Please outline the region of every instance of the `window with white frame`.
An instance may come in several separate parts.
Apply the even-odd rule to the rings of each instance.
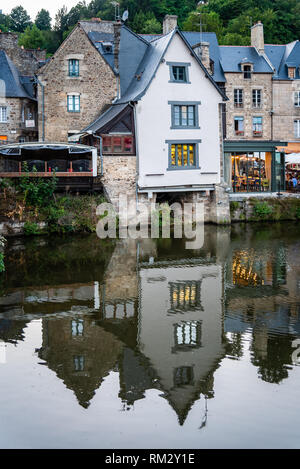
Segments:
[[[300,138],[300,119],[296,119],[295,121],[294,119],[294,134],[296,138]]]
[[[255,108],[261,108],[262,99],[262,93],[260,89],[253,89],[252,92],[252,106]]]
[[[237,108],[242,108],[243,106],[243,89],[234,89],[234,107]]]
[[[300,91],[295,91],[294,94],[294,106],[296,107],[300,107]]]
[[[80,96],[78,95],[68,95],[67,98],[67,108],[68,112],[80,112]]]
[[[0,106],[0,122],[2,123],[6,123],[7,121],[7,107],[5,106]]]

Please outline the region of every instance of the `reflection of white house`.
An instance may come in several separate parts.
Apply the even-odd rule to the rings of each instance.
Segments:
[[[138,344],[141,351],[150,361],[151,367],[155,369],[159,378],[160,386],[167,394],[169,401],[176,411],[182,423],[194,400],[198,398],[202,389],[208,390],[204,382],[214,370],[223,353],[222,336],[223,329],[222,314],[222,270],[220,265],[190,265],[174,266],[170,265],[163,268],[140,268],[140,310]]]

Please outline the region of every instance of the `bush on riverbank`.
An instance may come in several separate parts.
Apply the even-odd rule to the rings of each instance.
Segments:
[[[0,199],[0,218],[2,222],[8,222],[12,224],[24,223],[23,233],[28,236],[52,233],[58,233],[95,232],[98,220],[96,213],[96,209],[98,205],[106,200],[103,195],[95,194],[80,195],[64,194],[59,194],[55,193],[57,178],[54,176],[50,178],[30,178],[25,176],[13,184],[10,180],[7,184],[2,179],[1,187],[2,189]]]
[[[232,222],[249,221],[300,221],[300,198],[285,197],[279,198],[273,198],[258,200],[254,198],[246,199],[242,201],[231,201],[230,204],[231,218]]]

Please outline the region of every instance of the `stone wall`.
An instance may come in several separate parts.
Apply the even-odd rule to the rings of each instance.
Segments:
[[[123,195],[125,194],[130,198],[136,198],[136,156],[103,156],[103,176],[101,179],[105,193],[110,202],[114,204],[115,208],[118,208],[118,203],[119,195]],[[100,174],[100,166],[97,173]]]
[[[7,136],[7,143],[18,143],[21,136],[25,137],[25,141],[30,141],[37,140],[37,133],[35,128],[25,128],[25,122],[22,122],[22,108],[30,108],[34,116],[37,111],[37,107],[35,102],[28,99],[18,98],[4,98],[6,100],[0,99],[0,104],[7,107],[8,123],[0,123],[0,136]]]
[[[117,80],[115,74],[90,41],[82,27],[78,25],[63,43],[48,63],[40,71],[39,78],[44,85],[45,101],[45,141],[68,141],[68,132],[77,133],[89,124],[110,105],[117,93]],[[67,112],[67,95],[75,93],[80,95],[80,112]],[[79,77],[68,77],[68,59],[79,59]],[[39,86],[39,132],[41,136],[42,118],[42,96],[41,87]]]
[[[226,83],[226,94],[229,100],[226,104],[226,138],[229,140],[268,140],[272,139],[271,128],[271,120],[270,111],[272,108],[272,74],[260,73],[252,73],[252,79],[244,79],[242,73],[225,73]],[[252,130],[252,117],[256,116],[262,116],[263,126],[263,132],[261,137],[254,137]],[[244,136],[235,135],[234,128],[234,116],[244,116]],[[262,104],[261,108],[253,108],[252,103],[252,89],[262,89]],[[234,89],[243,89],[243,108],[234,108]]]
[[[274,104],[273,109],[273,131],[274,139],[278,140],[295,141],[300,141],[300,138],[296,138],[294,132],[294,119],[300,119],[300,107],[294,107],[294,91],[300,91],[300,85],[299,80],[287,81],[281,81],[273,80],[273,100]]]
[[[39,60],[45,60],[46,51],[27,50],[23,48],[18,46],[18,35],[11,33],[0,33],[0,50],[4,50],[15,65],[18,69],[21,75],[29,76],[33,75],[38,71],[39,67]],[[36,53],[37,55],[40,58],[36,58]]]

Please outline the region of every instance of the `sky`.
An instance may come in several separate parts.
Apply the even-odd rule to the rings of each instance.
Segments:
[[[35,19],[37,12],[43,8],[49,11],[51,18],[54,20],[55,15],[60,8],[64,5],[66,6],[68,10],[77,4],[79,0],[49,0],[51,1],[42,0],[38,1],[34,0],[8,0],[5,2],[0,2],[0,8],[4,14],[9,14],[13,8],[17,6],[22,5],[30,16],[32,20],[36,20]],[[86,2],[89,3],[89,0]]]

